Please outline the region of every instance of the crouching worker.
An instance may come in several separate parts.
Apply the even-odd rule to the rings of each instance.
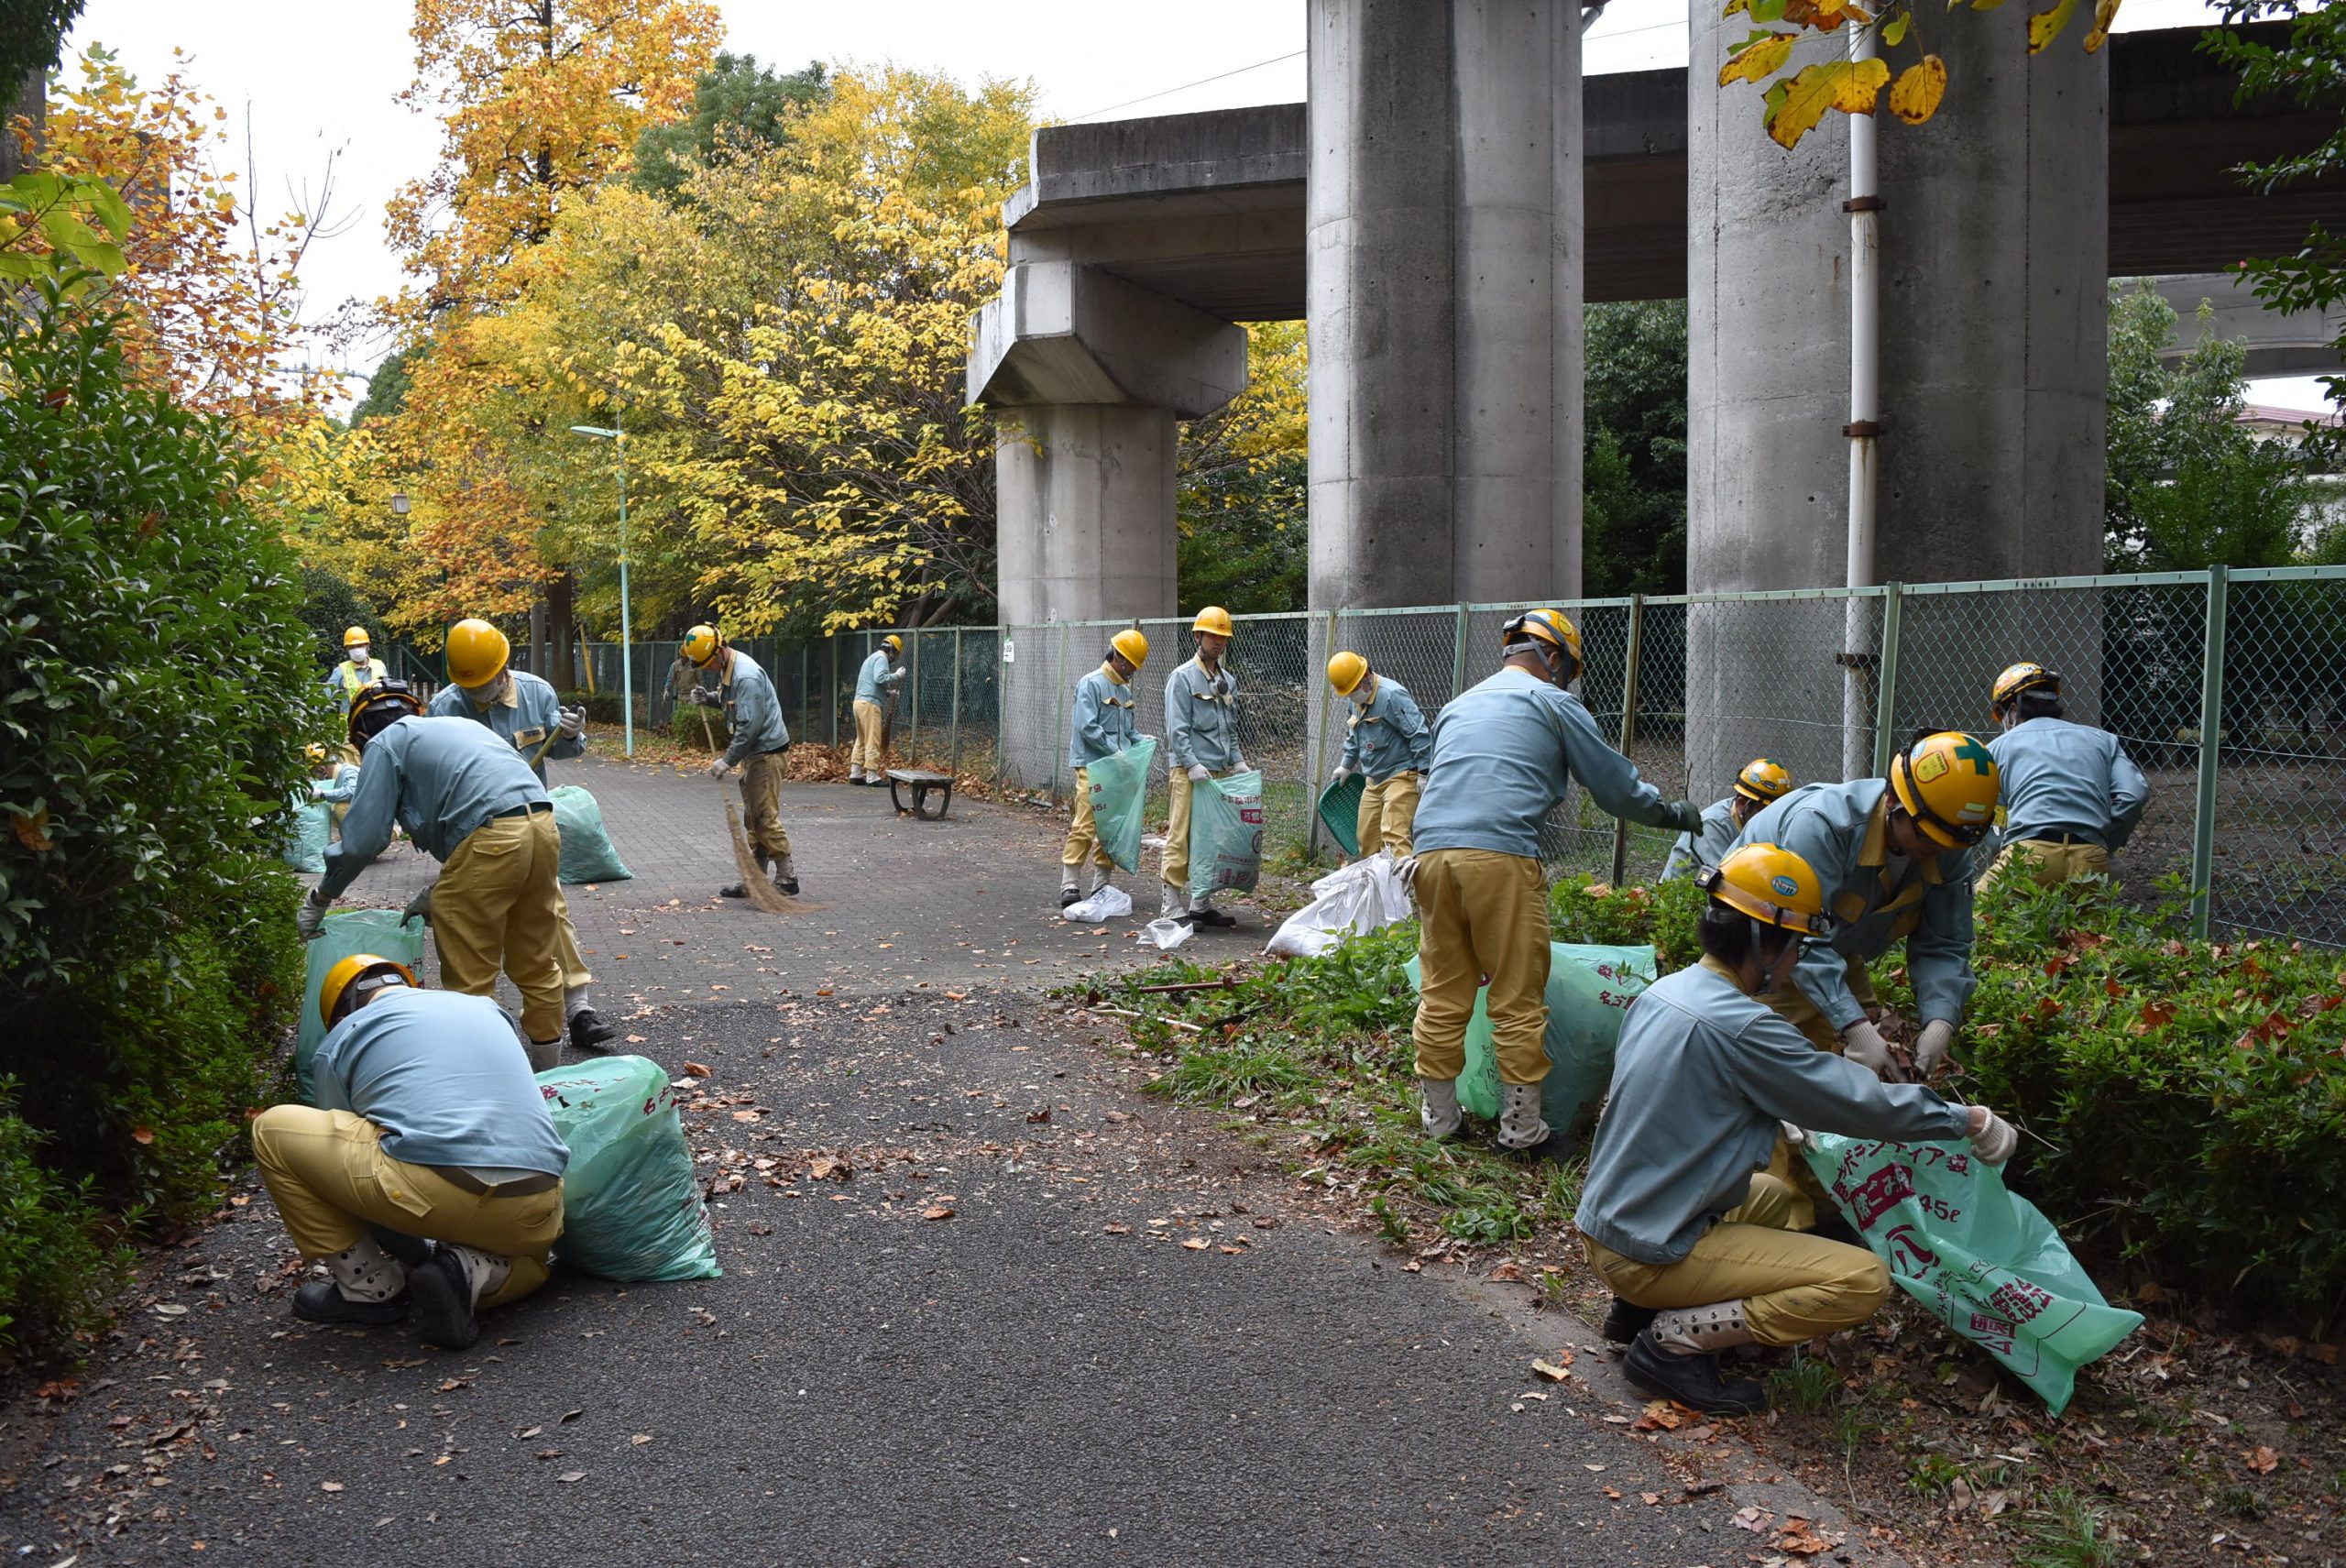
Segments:
[[[1951,1102],[1924,1086],[1884,1082],[1855,1060],[1819,1050],[1759,997],[1783,981],[1806,939],[1828,933],[1819,877],[1802,857],[1770,843],[1740,846],[1701,880],[1710,896],[1698,929],[1705,958],[1653,984],[1632,1003],[1622,1026],[1611,1085],[1575,1218],[1592,1266],[1617,1297],[1605,1332],[1629,1343],[1624,1371],[1639,1389],[1717,1415],[1749,1414],[1766,1408],[1759,1384],[1722,1375],[1717,1353],[1746,1343],[1787,1347],[1866,1321],[1887,1299],[1890,1275],[1872,1252],[1791,1229],[1795,1190],[1764,1169],[1785,1124],[1857,1137],[1936,1140],[1968,1137],[1980,1158],[2000,1165],[2013,1153],[2018,1135],[1988,1109]]]
[[[450,1350],[468,1349],[478,1337],[477,1312],[525,1297],[546,1280],[548,1255],[563,1226],[562,1175],[568,1158],[509,1019],[489,998],[418,989],[405,966],[371,955],[354,955],[333,967],[320,988],[319,1005],[328,1029],[313,1058],[316,1107],[285,1104],[260,1113],[249,1128],[256,1158],[283,1223],[307,1262],[324,1262],[331,1278],[303,1284],[292,1302],[293,1315],[320,1323],[385,1325],[413,1317],[423,1342]],[[411,1267],[391,1255],[369,1233],[372,1225],[433,1243],[425,1261]]]

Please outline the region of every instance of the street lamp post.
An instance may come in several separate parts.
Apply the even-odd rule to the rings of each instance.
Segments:
[[[618,467],[619,542],[619,557],[621,626],[624,753],[630,760],[633,754],[632,728],[631,635],[630,607],[629,544],[623,432],[616,416],[613,428],[579,424],[569,427],[575,433],[613,441]]]

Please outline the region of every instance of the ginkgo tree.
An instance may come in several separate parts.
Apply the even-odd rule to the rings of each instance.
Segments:
[[[1723,16],[1748,16],[1754,27],[1731,51],[1717,79],[1722,89],[1738,82],[1762,86],[1763,122],[1771,138],[1790,149],[1828,114],[1873,115],[1887,87],[1891,113],[1909,125],[1923,125],[1934,115],[1950,85],[1946,61],[1927,49],[1922,15],[1937,8],[1915,0],[1727,0]],[[2055,0],[2048,8],[2031,14],[2028,25],[2028,52],[2042,53],[2070,24],[2084,0]],[[1857,57],[1847,49],[1845,29],[1870,27],[1879,49],[1912,51],[1911,62],[1895,71],[1891,60],[1874,54]],[[2123,0],[2094,0],[2092,23],[2082,43],[2087,52],[2100,49]],[[2009,0],[1948,0],[1946,10],[1997,10]],[[1805,45],[1829,38],[1833,54],[1821,60]]]

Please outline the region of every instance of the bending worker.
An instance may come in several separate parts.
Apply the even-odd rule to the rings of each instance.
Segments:
[[[1886,1299],[1888,1270],[1870,1250],[1789,1229],[1799,1194],[1777,1177],[1760,1171],[1783,1124],[1861,1138],[1968,1139],[1980,1158],[2000,1165],[2013,1154],[2018,1135],[1990,1110],[1948,1102],[1922,1085],[1886,1084],[1855,1064],[1819,1051],[1756,996],[1781,986],[1807,940],[1830,928],[1817,873],[1797,855],[1770,843],[1745,843],[1701,878],[1709,896],[1698,930],[1704,958],[1650,986],[1628,1011],[1574,1223],[1594,1268],[1616,1295],[1606,1334],[1629,1341],[1623,1369],[1639,1388],[1712,1414],[1740,1415],[1766,1408],[1760,1384],[1722,1376],[1717,1353],[1742,1343],[1790,1346],[1866,1321]]]
[[[509,639],[487,620],[468,618],[449,630],[445,652],[449,684],[435,695],[427,710],[432,716],[466,718],[486,725],[523,757],[543,785],[545,759],[569,760],[584,754],[585,711],[562,707],[552,685],[532,674],[510,669]],[[569,1042],[582,1051],[599,1051],[617,1036],[618,1029],[592,1009],[588,988],[594,982],[558,887],[558,957],[564,974],[563,1003]]]
[[[256,1159],[288,1233],[307,1262],[323,1262],[331,1278],[302,1284],[291,1303],[294,1316],[326,1324],[389,1325],[413,1314],[424,1343],[452,1350],[468,1349],[479,1336],[476,1312],[525,1297],[546,1280],[548,1254],[564,1223],[562,1178],[568,1157],[504,1013],[488,998],[421,990],[406,967],[373,955],[354,955],[328,970],[318,1001],[328,1031],[314,1054],[315,1108],[284,1103],[261,1112],[249,1127]],[[422,1263],[407,1267],[370,1234],[370,1225],[435,1243]]]
[[[1502,669],[1442,707],[1432,727],[1431,758],[1417,815],[1415,894],[1420,911],[1420,992],[1412,1030],[1424,1127],[1434,1137],[1452,1136],[1462,1124],[1455,1081],[1464,1066],[1464,1041],[1482,977],[1488,976],[1487,1012],[1504,1093],[1498,1141],[1507,1148],[1529,1152],[1551,1135],[1540,1109],[1540,1086],[1551,1066],[1545,1047],[1551,930],[1539,840],[1542,823],[1576,778],[1606,812],[1648,826],[1692,829],[1701,818],[1692,803],[1666,801],[1628,760],[1605,744],[1585,706],[1567,690],[1583,663],[1578,633],[1560,610],[1538,609],[1516,615],[1502,629]]]
[[[323,684],[328,691],[334,694],[346,715],[363,690],[388,678],[387,666],[379,660],[372,658],[369,635],[364,628],[352,625],[344,632],[345,660],[329,672]]]
[[[1211,605],[1200,610],[1191,627],[1198,652],[1168,677],[1166,716],[1169,812],[1161,871],[1161,915],[1207,927],[1234,927],[1236,918],[1213,907],[1211,890],[1192,901],[1189,887],[1192,791],[1196,784],[1245,771],[1246,763],[1239,746],[1236,685],[1231,673],[1221,663],[1235,631],[1228,611]]]
[[[367,689],[350,717],[350,736],[363,752],[359,781],[339,842],[325,850],[323,874],[299,913],[302,938],[314,938],[334,899],[388,846],[394,822],[442,863],[431,901],[433,935],[447,990],[490,998],[500,966],[520,992],[531,1067],[541,1070],[557,1064],[563,1024],[558,837],[547,792],[510,745],[471,719],[424,717],[412,693],[395,681]]]
[[[906,674],[904,669],[892,661],[903,652],[902,638],[892,634],[882,639],[880,646],[863,663],[859,671],[852,710],[855,734],[851,747],[850,784],[862,785],[883,785],[886,760],[888,712],[893,707],[898,686]]]
[[[1347,718],[1347,737],[1332,781],[1339,785],[1358,772],[1367,780],[1355,817],[1359,854],[1365,858],[1387,848],[1398,861],[1413,854],[1413,824],[1420,796],[1420,778],[1431,754],[1431,736],[1421,711],[1406,687],[1372,671],[1366,660],[1356,652],[1340,652],[1331,660],[1327,669],[1332,690],[1353,705]]]
[[[1870,1011],[1877,1006],[1867,966],[1902,940],[1921,1023],[1914,1051],[1916,1073],[1926,1079],[1945,1058],[1976,981],[1970,963],[1974,938],[1969,849],[1988,831],[1998,800],[1999,769],[1989,750],[1968,734],[1945,730],[1917,739],[1892,760],[1889,777],[1797,789],[1751,819],[1740,841],[1779,843],[1816,870],[1836,927],[1829,941],[1811,944],[1790,978],[1761,998],[1821,1050],[1837,1050],[1884,1079],[1903,1078]]]
[[[1081,677],[1076,687],[1070,721],[1069,763],[1074,771],[1074,817],[1063,848],[1060,905],[1063,909],[1102,890],[1112,879],[1114,862],[1098,835],[1088,787],[1088,766],[1133,747],[1136,740],[1135,697],[1129,683],[1148,656],[1148,641],[1137,628],[1126,628],[1113,636],[1102,664]],[[1092,864],[1087,893],[1077,892],[1078,870],[1089,857]]]
[[[775,886],[787,895],[799,894],[790,840],[779,817],[779,798],[786,751],[791,742],[777,693],[769,676],[751,657],[727,643],[715,629],[703,623],[689,630],[682,647],[697,668],[718,672],[720,682],[718,691],[696,685],[691,698],[698,706],[722,706],[730,739],[727,751],[709,764],[708,773],[720,778],[738,768],[750,844],[762,870],[769,870]],[[721,897],[748,897],[747,884],[737,883],[721,889]]]
[[[2006,848],[1978,881],[1981,891],[2006,871],[2025,871],[2040,885],[2055,885],[2082,875],[2108,876],[2110,851],[2125,845],[2148,803],[2149,780],[2109,731],[2067,721],[2061,698],[2062,676],[2040,665],[2023,662],[2000,674],[1991,689],[1991,712],[2001,732],[1987,745],[2001,772]]]
[[[1665,882],[1699,873],[1719,865],[1752,817],[1792,789],[1792,779],[1787,769],[1769,759],[1759,758],[1747,764],[1738,775],[1730,795],[1704,809],[1700,830],[1683,834],[1676,841],[1657,881]]]

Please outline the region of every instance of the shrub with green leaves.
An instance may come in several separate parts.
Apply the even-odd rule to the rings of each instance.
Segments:
[[[92,1195],[109,1214],[183,1217],[206,1206],[300,989],[294,881],[275,857],[287,831],[285,803],[305,779],[304,742],[322,739],[312,646],[289,554],[242,499],[255,470],[224,429],[131,376],[99,298],[54,274],[33,280],[0,312],[0,1075],[17,1080],[17,1107],[60,1192],[93,1177]]]

